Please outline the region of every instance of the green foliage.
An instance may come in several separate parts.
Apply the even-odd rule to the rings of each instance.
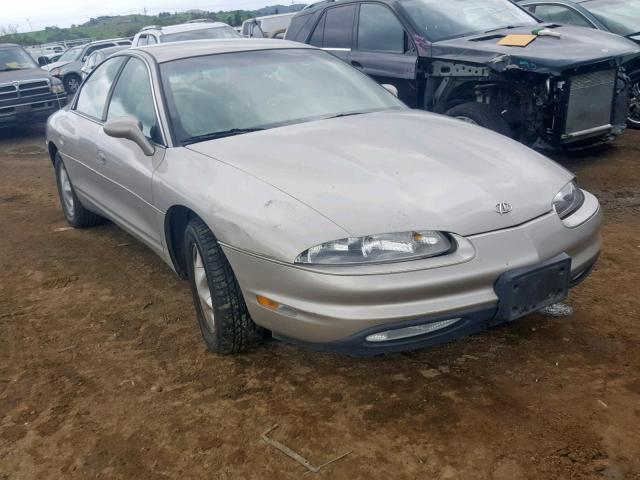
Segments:
[[[139,32],[142,27],[149,25],[167,26],[181,23],[198,18],[207,18],[234,26],[240,26],[244,20],[257,16],[272,14],[276,12],[284,13],[289,11],[300,10],[303,5],[296,5],[292,7],[279,5],[254,11],[241,10],[222,12],[209,12],[197,11],[176,13],[162,12],[155,16],[146,15],[104,16],[93,18],[81,25],[73,25],[69,28],[59,28],[55,26],[47,26],[44,30],[26,33],[11,33],[0,36],[0,43],[17,43],[25,46],[83,38],[91,38],[95,40],[122,37],[130,37]]]

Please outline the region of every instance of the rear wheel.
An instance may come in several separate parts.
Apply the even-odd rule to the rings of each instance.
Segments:
[[[203,338],[207,346],[211,351],[221,354],[231,354],[241,352],[257,341],[263,331],[252,322],[241,291],[232,269],[213,234],[202,220],[195,218],[190,221],[185,231],[184,244],[185,262],[187,266],[192,293],[198,321]]]
[[[447,115],[469,123],[487,128],[503,135],[511,137],[511,129],[498,110],[494,106],[476,102],[468,102],[456,106],[448,110],[445,115]]]
[[[627,123],[630,128],[636,129],[640,129],[640,70],[636,70],[630,74],[631,81],[630,100],[630,109]]]
[[[76,194],[74,188],[63,161],[58,152],[55,157],[55,161],[54,165],[59,196],[63,212],[69,224],[76,228],[87,228],[98,224],[103,220],[100,216],[84,208]]]

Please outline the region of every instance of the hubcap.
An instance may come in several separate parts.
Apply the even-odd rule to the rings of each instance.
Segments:
[[[63,205],[66,211],[70,217],[73,217],[75,212],[75,203],[71,183],[65,168],[63,164],[62,166],[61,164],[59,172],[61,195],[63,201]]]
[[[203,316],[208,328],[211,333],[215,332],[215,318],[210,288],[201,255],[197,246],[194,244],[192,248],[192,255],[194,278],[195,285]]]
[[[73,93],[78,89],[79,85],[79,84],[78,80],[74,77],[71,78],[67,80],[67,86],[70,92]]]
[[[473,125],[478,125],[478,123],[474,120],[468,117],[464,116],[456,116],[455,118],[457,119]]]
[[[637,125],[640,125],[640,82],[637,82],[632,85],[631,91],[630,108],[628,121]]]

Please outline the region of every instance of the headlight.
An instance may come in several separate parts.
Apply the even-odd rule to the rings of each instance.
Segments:
[[[561,219],[563,219],[569,216],[581,207],[584,201],[584,194],[574,181],[572,181],[563,187],[553,199],[553,207]]]
[[[57,84],[53,84],[51,88],[52,93],[57,94],[61,94],[65,92],[65,90],[63,84],[59,83]]]
[[[296,258],[295,262],[301,264],[342,265],[383,263],[404,261],[436,256],[450,252],[453,248],[452,242],[445,234],[435,231],[408,232],[374,235],[363,237],[353,237],[325,243],[311,248],[301,254]]]

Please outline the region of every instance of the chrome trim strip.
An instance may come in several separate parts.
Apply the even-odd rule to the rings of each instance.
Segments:
[[[566,133],[561,136],[563,140],[567,139],[571,139],[598,133],[613,129],[611,124],[607,124],[602,126],[592,128],[580,131],[567,134]]]

